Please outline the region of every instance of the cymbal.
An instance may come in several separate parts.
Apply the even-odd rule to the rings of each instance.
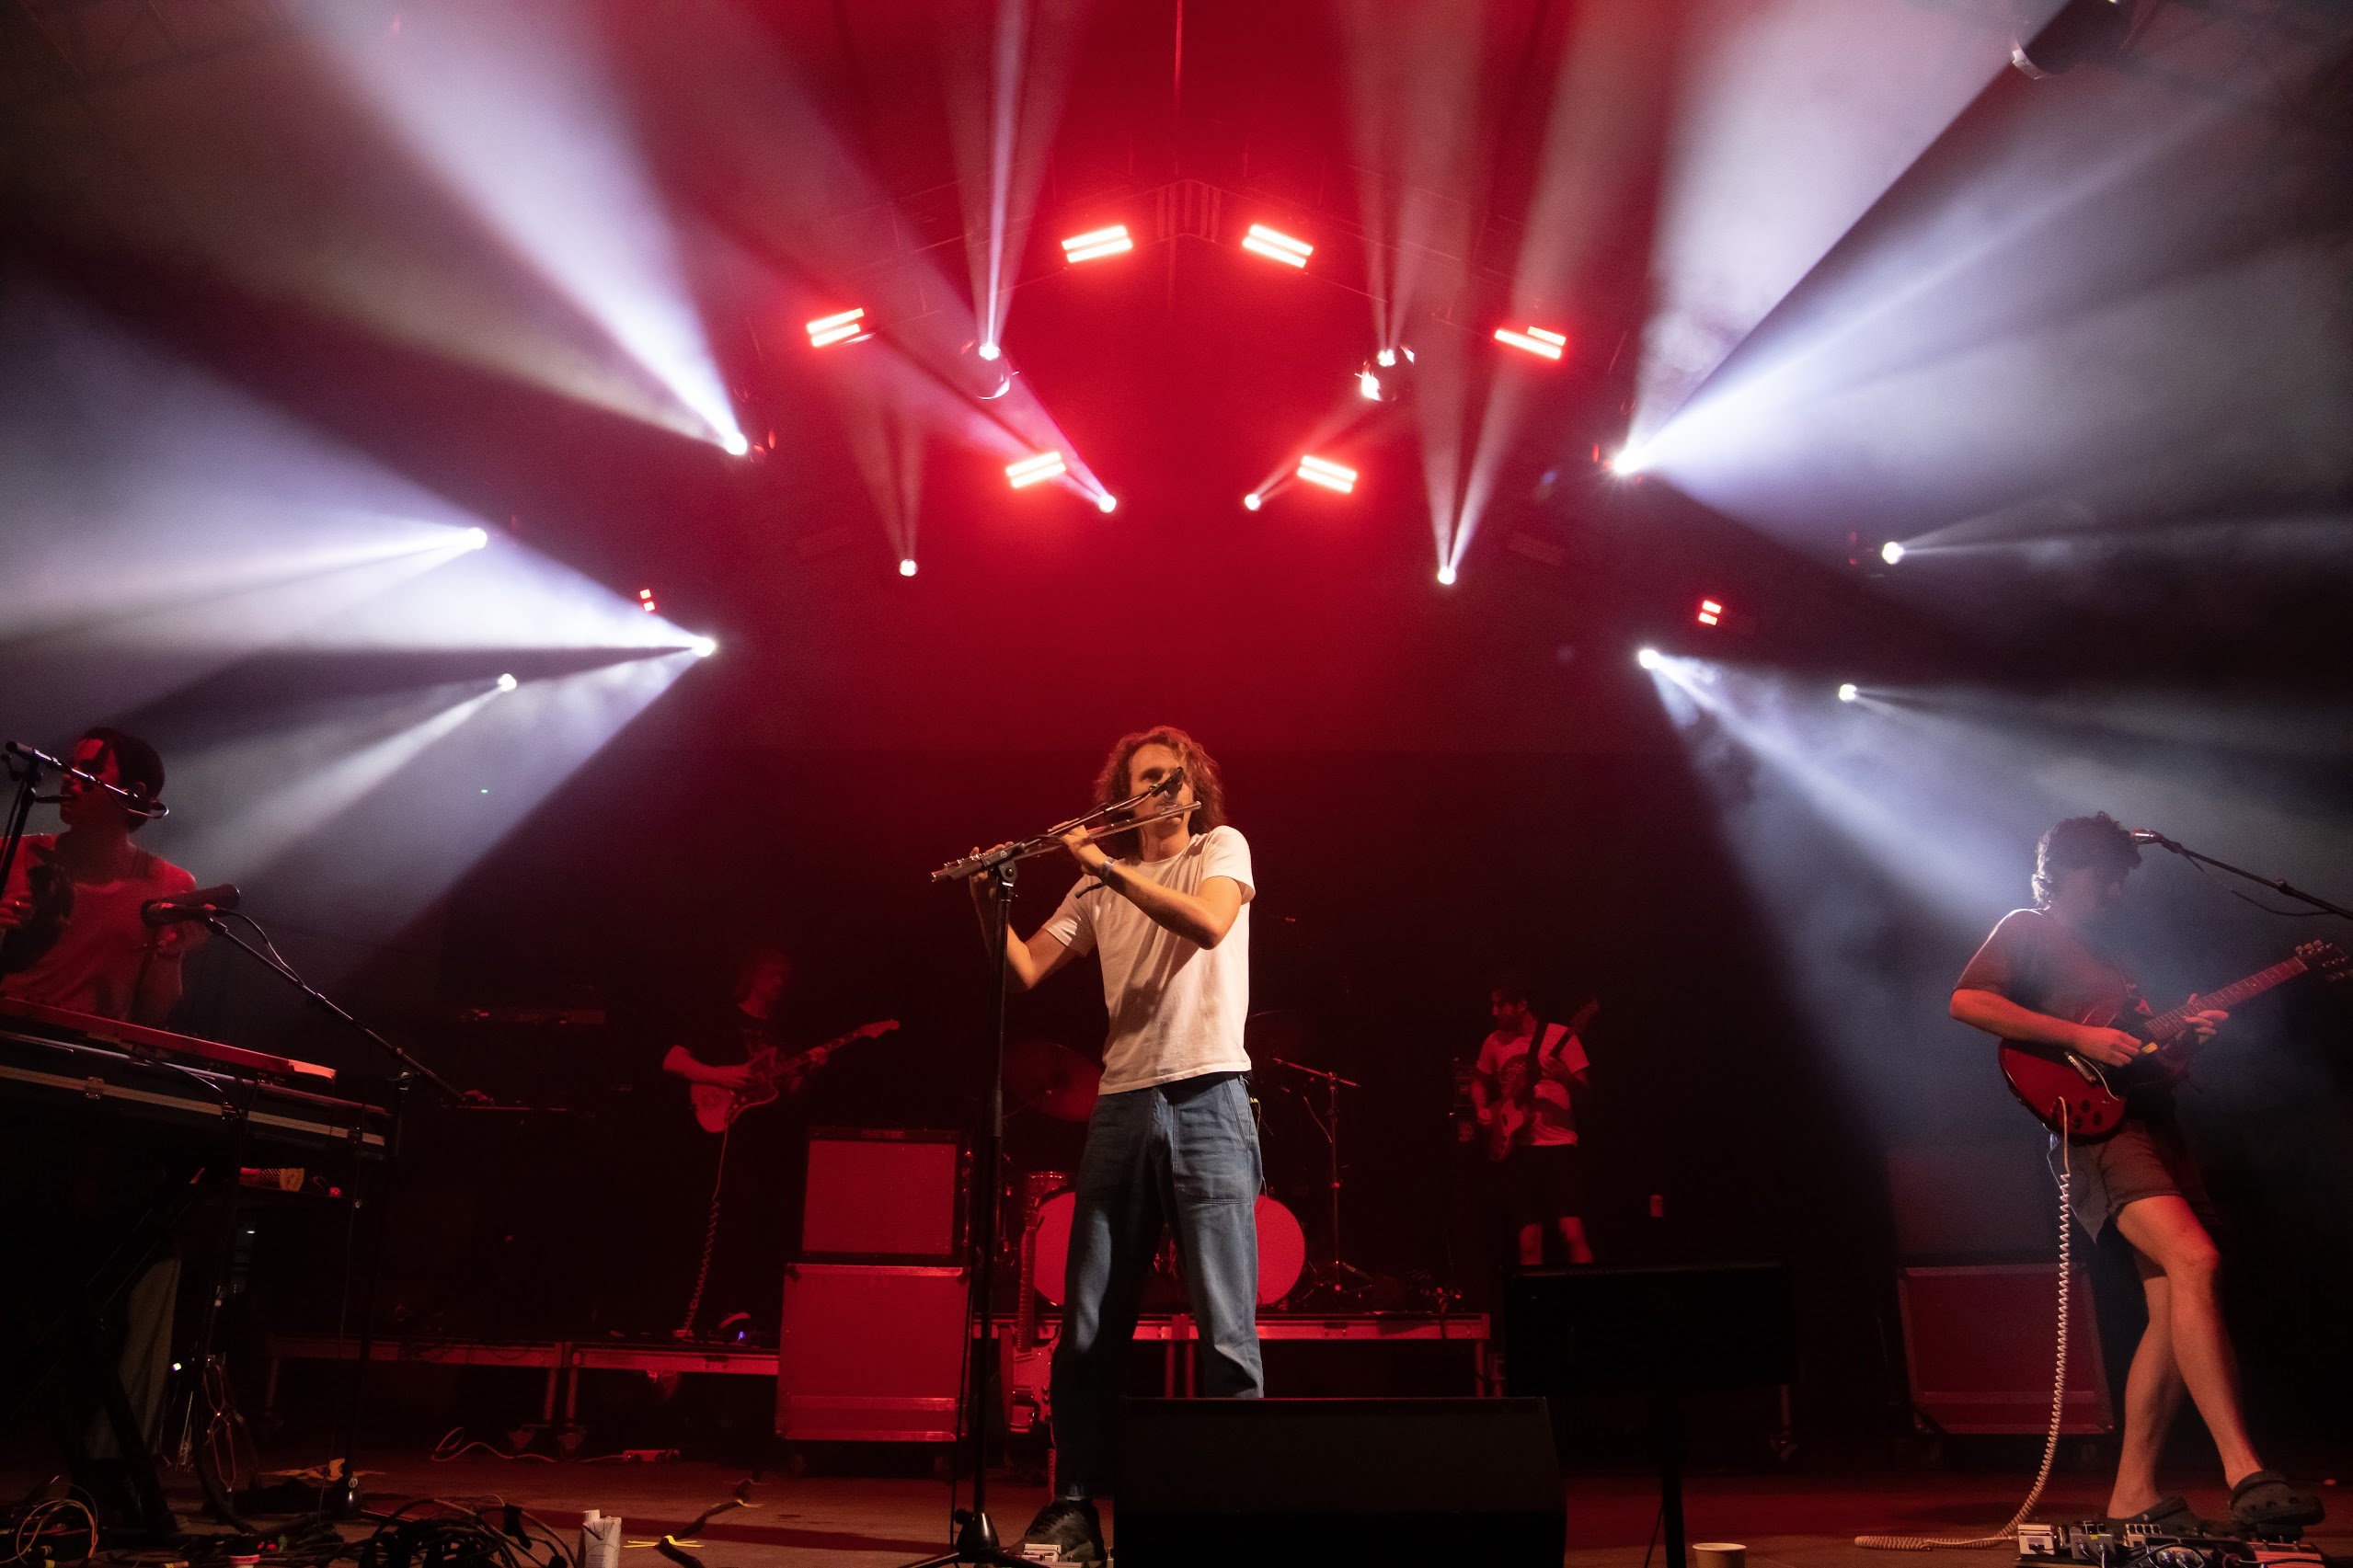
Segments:
[[[1056,1120],[1081,1122],[1088,1120],[1096,1100],[1101,1073],[1100,1067],[1075,1052],[1046,1039],[1023,1040],[1006,1047],[1004,1086],[1011,1098]]]

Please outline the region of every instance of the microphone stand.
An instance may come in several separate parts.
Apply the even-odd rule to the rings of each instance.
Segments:
[[[1065,847],[1062,835],[1130,809],[1159,791],[1147,790],[1022,841],[1007,843],[944,865],[930,875],[934,884],[986,876],[993,917],[985,925],[993,944],[992,972],[993,1054],[986,1102],[967,1195],[967,1233],[973,1254],[968,1276],[968,1333],[973,1345],[969,1385],[958,1393],[966,1401],[965,1431],[973,1479],[972,1506],[953,1514],[957,1535],[952,1551],[909,1564],[905,1568],[945,1568],[950,1564],[1018,1564],[1027,1560],[1004,1549],[987,1508],[989,1402],[998,1352],[993,1325],[993,1287],[1004,1123],[1004,1074],[1007,1038],[1006,1013],[1010,966],[1008,952],[1018,863]],[[1194,808],[1188,807],[1155,815],[1173,815]],[[1115,830],[1123,831],[1136,824],[1123,821]]]
[[[11,773],[16,774],[16,788],[4,829],[0,829],[0,893],[4,895],[21,844],[32,806],[44,798],[36,794],[38,777],[42,767],[80,781],[86,786],[118,797],[141,816],[153,820],[167,814],[167,807],[143,803],[132,792],[107,782],[71,763],[17,741],[7,741],[3,749]]]
[[[2163,834],[2143,830],[2147,841],[2194,863],[2198,863],[2266,887],[2276,893],[2305,904],[2318,910],[2353,921],[2353,910],[2295,887],[2283,879],[2271,878],[2189,849]]]
[[[1340,1125],[1341,1110],[1340,1089],[1362,1086],[1338,1074],[1268,1055],[1262,1059],[1273,1066],[1321,1082],[1325,1104],[1321,1118],[1310,1116],[1326,1139],[1328,1155],[1328,1254],[1317,1267],[1321,1276],[1308,1293],[1325,1292],[1336,1300],[1345,1300],[1351,1291],[1360,1291],[1372,1281],[1371,1274],[1344,1261],[1341,1246],[1341,1217],[1342,1185]]]
[[[373,1354],[374,1320],[396,1186],[405,1112],[411,1089],[421,1081],[452,1104],[465,1102],[460,1090],[402,1047],[391,1042],[307,982],[274,952],[255,946],[232,931],[217,914],[206,914],[201,921],[210,931],[247,953],[322,1010],[366,1039],[396,1066],[391,1081],[393,1091],[385,1146],[385,1162],[360,1319],[359,1341],[345,1416],[341,1472],[330,1491],[322,1489],[322,1507],[336,1517],[355,1517],[362,1509],[355,1463],[368,1364]]]

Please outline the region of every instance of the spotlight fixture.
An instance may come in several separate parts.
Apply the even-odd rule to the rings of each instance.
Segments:
[[[1112,225],[1064,239],[1061,242],[1067,264],[1077,264],[1133,250],[1133,242],[1124,223]]]
[[[653,590],[649,588],[640,588],[637,596],[641,610],[648,613],[659,613],[658,606]]]
[[[511,692],[517,689],[519,682],[516,677],[511,673],[503,673],[497,678],[496,688],[499,692]]]
[[[1314,249],[1313,245],[1258,223],[1253,223],[1241,242],[1242,247],[1296,269],[1303,269]]]
[[[741,457],[747,454],[751,449],[749,440],[739,431],[732,431],[724,435],[721,441],[722,449],[732,456]]]
[[[2068,0],[2031,39],[2014,41],[2011,57],[2014,66],[2031,79],[2041,80],[2081,65],[2119,60],[2124,55],[2131,30],[2134,7],[2130,0]]]
[[[1662,668],[1664,661],[1662,656],[1655,649],[1647,647],[1637,649],[1636,656],[1636,660],[1638,666],[1646,670],[1656,671]]]
[[[917,562],[911,556],[901,559],[898,565],[899,575],[904,578],[913,578],[917,572]]]
[[[1064,475],[1067,471],[1067,464],[1058,451],[1039,453],[1008,465],[1004,471],[1011,486],[1017,489]]]
[[[1099,511],[1107,515],[1115,511],[1119,504],[1118,498],[1108,492],[1103,492],[1096,497],[1096,504]]]
[[[1643,473],[1648,459],[1643,451],[1630,445],[1620,450],[1609,462],[1608,465],[1612,473],[1620,477],[1632,477]]]
[[[999,344],[984,341],[977,341],[965,344],[959,357],[964,380],[975,400],[987,401],[1002,397],[1010,388],[1014,373]]]
[[[1837,690],[1837,698],[1842,703],[1853,703],[1858,700],[1860,692],[1857,686],[1853,681],[1840,684]]]
[[[469,550],[480,550],[486,548],[490,541],[488,531],[480,527],[473,527],[465,530],[461,539],[463,545]]]
[[[1248,511],[1255,512],[1260,510],[1264,503],[1264,498],[1256,491],[1245,495],[1242,500],[1243,507]]]
[[[1695,619],[1700,625],[1719,626],[1726,608],[1721,602],[1711,599],[1703,599],[1700,602]]]
[[[1297,477],[1341,494],[1351,494],[1358,476],[1358,471],[1316,456],[1309,455],[1302,457],[1295,472]]]
[[[1386,403],[1397,402],[1407,390],[1415,360],[1411,348],[1404,348],[1401,354],[1399,349],[1383,349],[1363,365],[1357,377],[1360,394],[1367,400]]]
[[[1907,554],[1905,547],[1901,543],[1892,540],[1884,544],[1880,551],[1881,559],[1887,564],[1891,566],[1900,563]]]
[[[717,651],[717,644],[716,639],[706,635],[699,635],[691,639],[688,646],[691,652],[698,658],[708,658]]]
[[[806,327],[812,348],[822,348],[847,341],[857,341],[870,336],[870,330],[863,324],[866,313],[861,307],[809,321]]]
[[[977,356],[983,361],[993,361],[1001,358],[1002,350],[999,345],[992,341],[981,341],[976,349]]]
[[[1440,586],[1452,586],[1457,580],[1456,570],[1452,564],[1439,566],[1435,578]]]
[[[1498,327],[1492,335],[1496,340],[1539,357],[1556,361],[1563,359],[1567,339],[1560,333],[1531,325],[1523,332],[1506,327]]]

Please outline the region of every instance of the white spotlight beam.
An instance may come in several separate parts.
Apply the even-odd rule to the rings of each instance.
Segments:
[[[694,423],[694,433],[734,453],[747,447],[684,280],[672,224],[626,127],[623,98],[583,18],[563,7],[416,6],[388,33],[373,8],[326,20],[323,31],[344,70],[426,161],[554,285],[674,396]]]

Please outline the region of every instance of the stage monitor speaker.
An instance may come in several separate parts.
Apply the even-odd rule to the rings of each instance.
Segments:
[[[794,1441],[949,1442],[955,1437],[968,1322],[966,1274],[960,1268],[802,1264],[786,1266],[777,1365],[776,1435]]]
[[[1172,1568],[1214,1562],[1228,1568],[1326,1562],[1523,1564],[1558,1568],[1566,1548],[1565,1498],[1545,1403],[1541,1400],[1418,1399],[1324,1400],[1133,1400],[1127,1402],[1115,1528],[1120,1568]]]
[[[958,1133],[921,1128],[814,1128],[809,1136],[801,1255],[807,1261],[952,1265],[961,1263],[958,1207],[962,1150]]]
[[[1747,1264],[1586,1267],[1521,1271],[1506,1280],[1504,1322],[1506,1391],[1517,1395],[1556,1394],[1583,1390],[1645,1390],[1776,1385],[1795,1379],[1796,1330],[1786,1265],[1776,1261]]]

